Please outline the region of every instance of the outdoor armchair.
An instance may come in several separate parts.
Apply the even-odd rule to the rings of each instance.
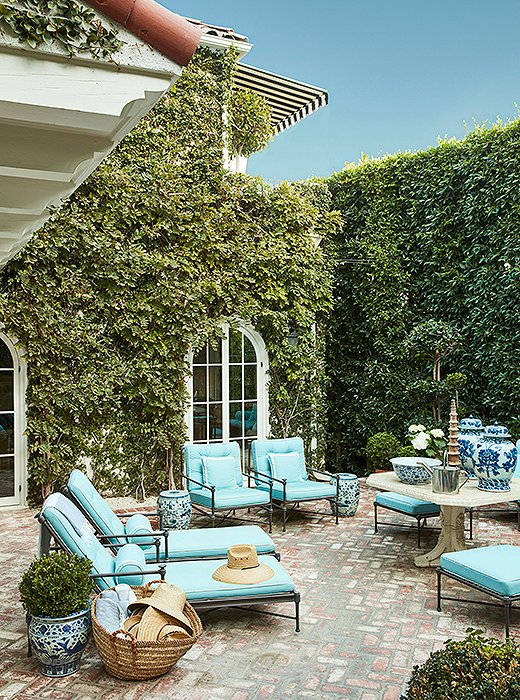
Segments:
[[[299,437],[269,440],[256,440],[252,442],[252,455],[254,475],[259,490],[271,489],[273,504],[281,509],[283,513],[283,530],[286,530],[287,510],[287,505],[297,506],[300,502],[322,500],[330,501],[337,525],[339,513],[339,480],[337,476],[324,471],[312,470],[317,474],[322,474],[335,481],[334,483],[311,480],[306,469],[303,440]],[[323,514],[323,511],[313,511]]]
[[[218,516],[223,521],[226,517],[235,516],[235,511],[241,509],[259,509],[267,511],[270,533],[272,529],[272,481],[265,479],[253,479],[250,474],[244,474],[241,469],[240,449],[237,442],[230,443],[188,444],[184,445],[184,479],[191,498],[194,510],[210,516],[214,527]],[[247,478],[248,486],[244,486],[244,478]],[[263,488],[259,488],[260,483]]]
[[[146,516],[157,514],[148,512],[142,514],[130,513],[117,515],[99,493],[85,474],[78,470],[73,470],[63,491],[67,496],[79,509],[91,524],[103,544],[111,546],[115,552],[114,544],[132,542],[139,545],[143,550],[147,561],[166,561],[225,557],[230,546],[237,543],[246,543],[254,546],[259,554],[275,554],[275,543],[258,525],[228,527],[216,529],[206,528],[183,530],[153,530]],[[136,522],[136,516],[142,518],[134,532],[129,532],[131,524]],[[124,524],[121,518],[126,519]]]
[[[157,573],[167,581],[174,583],[185,591],[188,602],[197,609],[291,602],[296,607],[294,616],[277,613],[273,614],[295,620],[299,632],[299,607],[300,597],[290,576],[275,557],[262,555],[258,559],[260,563],[266,564],[275,572],[272,577],[262,582],[250,584],[233,584],[215,580],[212,575],[224,560],[213,560],[181,561],[162,564],[146,563],[142,550],[134,544],[123,544],[116,555],[108,548],[102,546],[85,517],[73,503],[62,494],[56,493],[46,499],[38,516],[40,527],[40,553],[51,539],[58,548],[77,554],[92,561],[92,574],[98,589],[102,590],[124,582],[130,585],[143,585],[157,578]]]

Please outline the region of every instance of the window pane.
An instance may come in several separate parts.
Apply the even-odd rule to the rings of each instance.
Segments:
[[[196,354],[194,354],[193,360],[193,364],[206,364],[207,362],[207,345],[206,345],[201,348],[200,348]]]
[[[195,404],[193,407],[193,432],[195,441],[202,441],[207,440],[207,405]]]
[[[257,398],[257,369],[256,365],[246,365],[244,368],[244,382],[245,386],[244,397],[246,399],[253,399]]]
[[[242,400],[242,365],[231,365],[229,368],[229,396],[230,400]]]
[[[13,368],[13,362],[11,354],[8,347],[4,342],[0,341],[0,368]]]
[[[244,335],[244,362],[256,362],[257,361],[255,350],[250,340]]]
[[[209,366],[209,401],[218,401],[222,399],[222,368],[219,366]]]
[[[209,345],[209,364],[222,364],[222,343],[221,339],[217,339],[219,340],[214,342]]]
[[[238,331],[230,331],[229,338],[229,361],[232,363],[238,363],[242,362],[242,333]]]
[[[199,402],[207,400],[206,379],[206,367],[193,367],[193,400]]]
[[[257,436],[257,403],[249,402],[244,404],[245,431],[245,435],[250,436]]]
[[[6,458],[0,458],[0,498],[11,497],[15,495],[14,470],[14,457],[8,457]]]
[[[5,415],[0,415],[0,454],[5,454],[14,453],[14,414]]]
[[[0,373],[0,411],[8,411],[13,410],[14,406],[13,401],[13,371],[5,371]]]
[[[233,403],[230,403],[229,408],[230,413],[229,424],[230,435],[235,437],[243,435],[243,423],[244,425],[243,407],[241,402],[237,402]]]
[[[210,420],[209,425],[210,431],[209,440],[222,440],[223,435],[222,414],[222,403],[218,404],[210,404],[209,408]]]

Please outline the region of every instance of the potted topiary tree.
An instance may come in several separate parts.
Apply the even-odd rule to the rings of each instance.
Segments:
[[[93,589],[93,581],[90,576],[91,562],[74,554],[54,552],[34,560],[22,577],[19,586],[21,601],[28,615],[28,631],[30,648],[40,661],[42,674],[48,676],[65,676],[78,671],[81,656],[88,640],[91,625],[90,614],[90,595]]]

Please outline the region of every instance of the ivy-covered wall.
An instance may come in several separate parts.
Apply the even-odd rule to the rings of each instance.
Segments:
[[[177,467],[184,435],[186,357],[189,348],[205,343],[225,320],[248,319],[263,336],[270,356],[271,377],[270,396],[274,434],[301,432],[308,443],[317,434],[323,451],[322,420],[314,411],[323,409],[323,342],[312,326],[323,319],[331,307],[330,261],[311,241],[310,233],[326,237],[339,220],[328,212],[331,197],[325,184],[284,185],[273,188],[252,177],[226,174],[223,168],[223,108],[229,97],[234,58],[200,50],[175,87],[133,131],[7,267],[1,275],[0,319],[9,335],[19,339],[28,367],[28,427],[30,488],[34,501],[62,482],[76,465],[88,457],[99,483],[115,492],[142,496],[166,485],[169,466]],[[299,328],[300,342],[296,349],[286,342],[290,327]]]
[[[329,178],[334,207],[343,212],[344,226],[337,239],[338,259],[335,283],[335,311],[329,333],[329,404],[334,420],[329,423],[330,456],[344,469],[364,467],[364,449],[368,436],[385,429],[401,437],[408,422],[425,421],[431,425],[431,397],[421,387],[421,377],[431,376],[431,366],[416,364],[408,349],[407,339],[415,325],[431,319],[445,321],[462,333],[462,348],[447,359],[442,372],[462,372],[468,376],[467,386],[461,390],[461,411],[504,422],[520,437],[520,332],[518,303],[520,296],[520,122],[477,129],[461,141],[449,140],[424,152],[389,156],[378,160],[365,160]]]

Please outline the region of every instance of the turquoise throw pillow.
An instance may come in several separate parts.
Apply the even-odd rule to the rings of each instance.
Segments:
[[[131,535],[145,535],[152,532],[152,527],[150,522],[144,514],[135,514],[127,520],[125,527],[125,533]],[[145,537],[131,537],[128,541],[133,544],[136,544],[142,548],[140,549],[147,550],[151,549],[154,544],[154,539]]]
[[[212,457],[207,456],[202,457],[203,473],[203,481],[206,486],[211,485],[218,489],[227,488],[232,488],[237,487],[235,472],[235,460],[233,456],[217,457]]]
[[[117,583],[125,583],[131,586],[139,586],[143,585],[144,578],[142,574],[146,572],[146,564],[144,552],[137,544],[127,544],[118,550],[114,565],[114,571]],[[117,577],[117,574],[130,573],[136,573],[135,577],[129,575]]]
[[[277,479],[285,479],[289,482],[302,481],[301,464],[301,458],[299,452],[290,452],[288,453],[269,453],[269,459],[272,476]]]

